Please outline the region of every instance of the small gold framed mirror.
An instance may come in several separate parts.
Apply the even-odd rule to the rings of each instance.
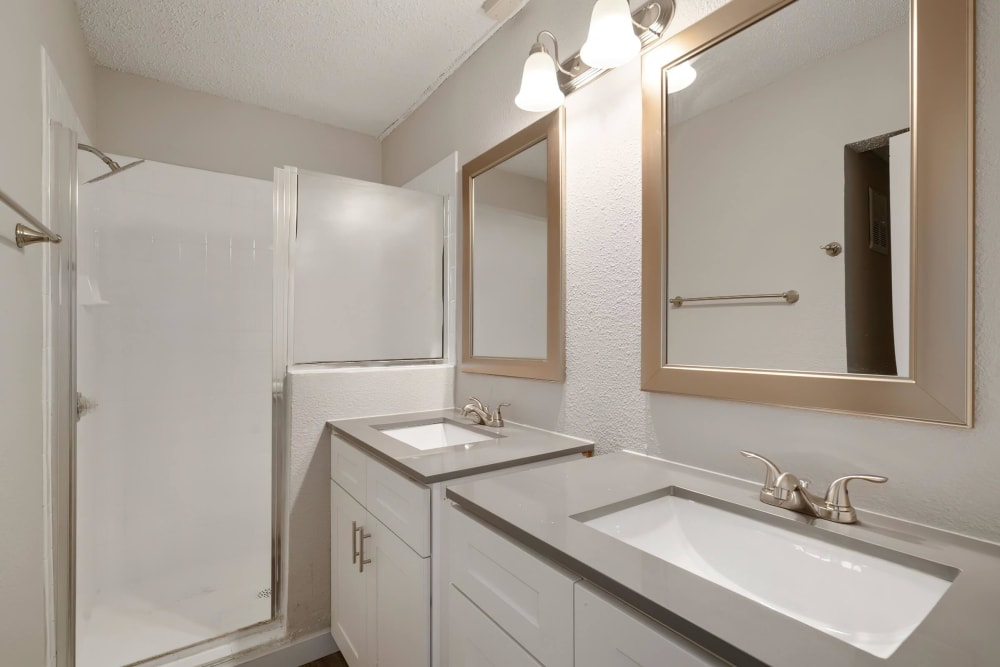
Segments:
[[[642,390],[967,426],[973,422],[973,312],[974,0],[732,0],[718,10],[642,56],[643,112],[643,231]]]
[[[463,166],[462,371],[560,382],[565,379],[564,324],[564,232],[563,213],[564,111],[561,107]]]

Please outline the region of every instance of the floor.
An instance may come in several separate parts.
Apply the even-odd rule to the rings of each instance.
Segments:
[[[339,653],[314,661],[300,667],[348,667],[347,662],[343,659],[342,654]]]

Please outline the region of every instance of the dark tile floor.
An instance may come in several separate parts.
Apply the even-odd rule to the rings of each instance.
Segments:
[[[302,666],[303,667],[348,667],[347,663],[339,652],[321,659],[314,661]]]

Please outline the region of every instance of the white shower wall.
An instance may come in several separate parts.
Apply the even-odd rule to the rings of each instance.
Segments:
[[[80,187],[78,361],[78,389],[99,405],[78,424],[77,569],[78,621],[83,664],[108,665],[145,658],[270,618],[270,600],[257,594],[271,586],[271,532],[272,186],[269,182],[149,162],[107,179]],[[114,628],[106,613],[110,608],[133,619],[147,613],[150,621],[139,629]],[[142,636],[141,642],[124,641],[123,636]]]

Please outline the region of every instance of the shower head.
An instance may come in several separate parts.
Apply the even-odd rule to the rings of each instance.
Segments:
[[[123,166],[117,165],[109,172],[89,180],[83,184],[89,184],[106,179],[118,173],[139,165],[145,162],[145,160],[138,160]]]
[[[123,167],[104,153],[95,147],[84,144],[78,144],[79,149],[96,155],[110,169],[109,173],[101,175],[86,182],[91,183],[104,179],[119,172],[126,170],[143,163],[146,160],[139,160],[131,163]]]

